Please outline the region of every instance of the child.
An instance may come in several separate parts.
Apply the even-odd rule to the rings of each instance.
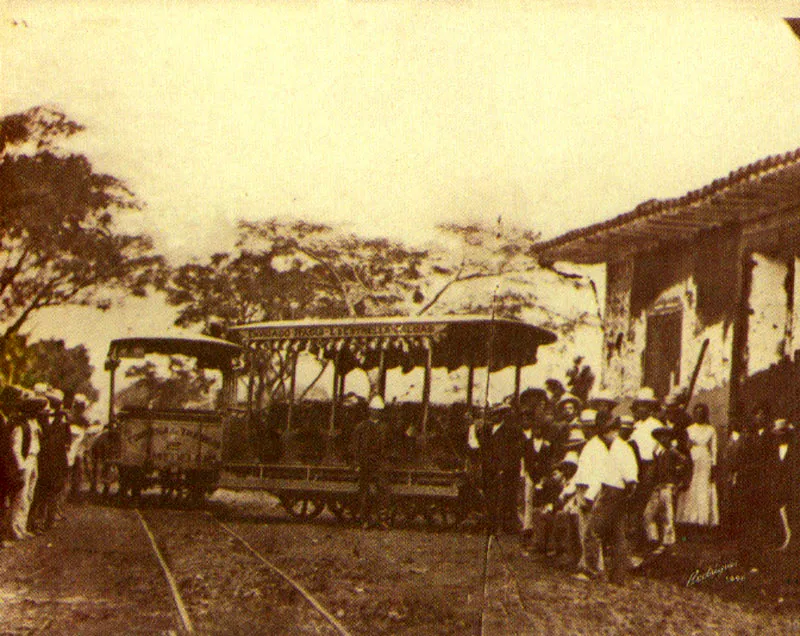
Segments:
[[[644,523],[651,554],[655,556],[663,552],[675,543],[674,510],[675,490],[684,487],[691,474],[691,465],[689,459],[672,443],[677,433],[670,427],[658,427],[651,432],[658,445],[654,452],[653,467],[654,487],[644,511]]]

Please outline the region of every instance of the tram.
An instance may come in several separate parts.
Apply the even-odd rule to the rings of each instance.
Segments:
[[[224,444],[235,404],[236,362],[242,352],[240,346],[224,340],[200,336],[193,337],[149,336],[120,338],[111,341],[105,367],[110,374],[109,419],[113,442],[112,460],[118,467],[120,493],[137,496],[145,489],[158,484],[167,495],[185,493],[197,500],[216,489],[225,452]],[[127,381],[122,388],[117,379]]]
[[[371,376],[370,391],[387,399],[387,373],[423,371],[419,399],[388,399],[385,414],[390,446],[387,477],[391,521],[422,519],[431,525],[450,526],[461,520],[471,509],[465,460],[467,453],[467,412],[472,410],[476,370],[484,368],[493,373],[513,366],[515,373],[515,400],[519,394],[522,368],[536,363],[538,348],[556,341],[553,332],[518,320],[479,315],[450,315],[435,317],[392,317],[265,322],[239,325],[232,330],[245,350],[247,376],[246,401],[248,437],[254,442],[257,461],[244,457],[227,462],[221,484],[228,488],[268,491],[277,497],[289,514],[299,518],[314,518],[326,508],[342,521],[354,517],[357,506],[357,477],[349,452],[349,433],[366,414],[366,401],[346,392],[346,377],[357,368]],[[297,400],[297,364],[301,356],[314,356],[323,368],[332,368],[329,401]],[[464,400],[447,406],[431,404],[433,369],[467,369]],[[283,389],[270,394],[267,387],[278,385]]]

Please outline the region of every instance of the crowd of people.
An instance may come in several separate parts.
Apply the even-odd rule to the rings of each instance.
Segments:
[[[576,577],[588,579],[606,575],[611,582],[623,583],[628,570],[670,552],[680,532],[691,539],[699,536],[737,539],[744,562],[770,549],[786,550],[790,546],[791,530],[800,510],[800,459],[792,425],[784,418],[771,419],[767,406],[761,404],[744,424],[735,426],[721,448],[706,403],[695,403],[689,412],[687,391],[676,390],[662,402],[648,386],[641,389],[631,404],[631,415],[617,414],[618,400],[601,390],[584,401],[569,392],[554,392],[549,389],[529,388],[520,395],[517,408],[508,400],[491,408],[486,415],[474,413],[468,435],[474,478],[484,498],[489,532],[521,532],[526,553],[539,552],[574,568]]]
[[[88,399],[80,393],[65,397],[63,391],[39,382],[32,391],[19,387],[9,385],[0,390],[0,497],[3,545],[29,538],[48,529],[65,518],[65,504],[69,497],[75,498],[79,496],[92,441],[100,436],[103,427],[98,423],[91,423],[87,417]]]

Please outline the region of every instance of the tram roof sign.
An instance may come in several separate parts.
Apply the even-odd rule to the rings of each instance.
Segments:
[[[430,348],[431,366],[452,369],[462,366],[489,367],[494,370],[516,365],[523,366],[535,363],[538,346],[555,342],[557,336],[550,331],[515,319],[499,318],[483,315],[450,315],[417,317],[381,317],[263,322],[241,325],[233,328],[250,347],[280,350],[307,351],[321,358],[336,359],[344,367],[369,369],[379,366],[382,354],[386,368],[401,367],[406,370],[426,364]]]
[[[202,366],[217,368],[222,368],[230,365],[231,358],[241,352],[241,347],[229,341],[200,335],[192,336],[164,336],[149,336],[127,337],[112,340],[109,347],[108,357],[112,360],[117,360],[121,358],[137,358],[152,353],[171,355],[177,354],[195,357]]]

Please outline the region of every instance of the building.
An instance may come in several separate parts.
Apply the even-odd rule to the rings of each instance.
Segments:
[[[573,231],[537,245],[535,249],[543,263],[606,264],[606,291],[601,381],[605,387],[621,396],[632,396],[641,385],[652,386],[662,397],[675,385],[689,386],[695,376],[694,395],[710,404],[718,426],[727,423],[727,416],[745,413],[760,399],[771,400],[774,411],[800,416],[796,410],[800,395],[800,238],[800,150],[758,161],[677,199],[646,201],[631,211],[610,220]]]

